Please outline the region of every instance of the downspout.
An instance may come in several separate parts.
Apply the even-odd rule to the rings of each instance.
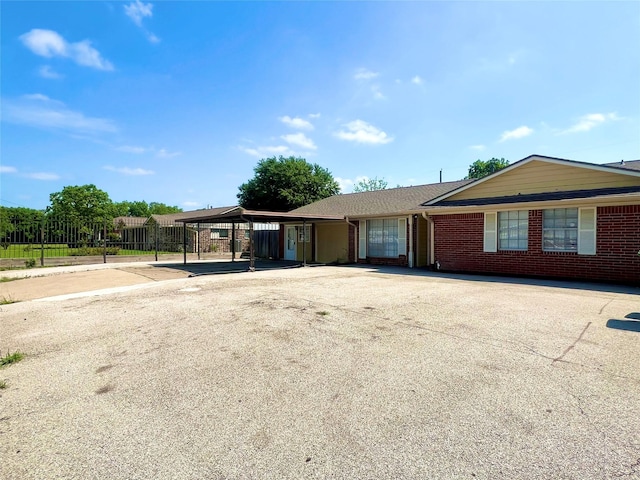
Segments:
[[[357,242],[356,238],[356,235],[359,235],[359,230],[358,226],[357,226],[351,222],[350,221],[348,216],[345,216],[345,219],[346,223],[354,228],[354,261],[357,263],[358,260],[359,238]],[[349,253],[347,250],[347,262],[349,262]]]
[[[409,268],[414,268],[414,252],[413,231],[414,233],[413,224],[413,220],[414,220],[412,215],[410,215],[407,220],[409,228],[409,248],[407,258]]]
[[[434,255],[434,225],[433,221],[426,212],[427,211],[422,211],[421,214],[423,218],[427,221],[428,227],[427,231],[428,235],[427,264],[432,266],[435,262]]]

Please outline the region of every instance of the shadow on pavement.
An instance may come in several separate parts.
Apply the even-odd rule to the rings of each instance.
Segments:
[[[628,331],[640,332],[640,313],[636,312],[633,312],[626,315],[624,320],[615,319],[611,319],[607,321],[606,326],[609,328]]]
[[[173,263],[169,264],[152,264],[153,267],[177,270],[189,273],[189,277],[204,275],[235,273],[245,272],[249,271],[249,261],[244,259],[240,259],[233,261],[197,262],[198,263],[177,264]],[[255,260],[255,270],[259,271],[292,268],[296,268],[303,266],[298,262],[293,261],[271,260]]]
[[[455,280],[462,280],[476,282],[506,284],[514,284],[540,286],[545,286],[557,288],[575,289],[592,291],[627,294],[640,295],[640,287],[629,285],[610,283],[603,283],[584,281],[576,281],[557,279],[522,277],[511,277],[495,275],[478,274],[470,273],[458,273],[435,271],[425,268],[414,268],[390,266],[381,266],[365,264],[353,264],[347,266],[350,268],[363,268],[375,271],[382,274],[393,274],[407,276],[429,277],[434,278],[445,278]]]

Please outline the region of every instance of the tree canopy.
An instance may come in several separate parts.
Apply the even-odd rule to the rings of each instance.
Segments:
[[[384,178],[378,179],[377,177],[371,178],[373,179],[367,178],[359,181],[354,187],[353,191],[356,193],[370,191],[385,190],[388,186],[387,182]]]
[[[182,209],[176,206],[170,206],[160,202],[152,202],[148,203],[144,201],[127,201],[119,202],[115,204],[117,216],[142,217],[148,217],[152,215],[161,215],[182,212]]]
[[[93,184],[79,186],[66,186],[61,191],[50,194],[50,199],[51,205],[49,210],[51,216],[89,223],[97,222],[109,218],[113,218],[116,212],[113,203],[106,192],[99,189]]]
[[[288,211],[339,193],[341,188],[328,170],[316,164],[310,164],[305,159],[298,157],[286,157],[280,156],[260,160],[254,170],[254,177],[239,187],[238,199],[241,206],[249,209],[275,211]]]
[[[496,158],[491,158],[490,160],[484,161],[479,159],[470,165],[468,173],[466,179],[476,179],[481,178],[496,172],[508,166],[509,165],[509,161],[503,158],[498,159]]]

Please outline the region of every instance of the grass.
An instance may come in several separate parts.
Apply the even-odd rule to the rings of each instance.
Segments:
[[[6,389],[7,387],[7,382],[3,380],[0,380],[0,389]]]
[[[26,277],[0,277],[0,283],[4,283],[22,279]]]
[[[321,316],[325,316],[329,315],[329,312],[327,311],[320,311],[316,312],[316,313]]]
[[[0,367],[3,367],[10,364],[16,363],[23,359],[25,355],[20,352],[14,352],[13,354],[9,354],[8,352],[6,356],[0,358]]]
[[[20,301],[14,299],[10,296],[7,297],[3,295],[1,299],[0,300],[0,305],[6,305],[16,303]]]
[[[102,247],[80,248],[71,248],[66,244],[45,244],[43,249],[41,244],[12,244],[6,249],[0,247],[0,258],[42,258],[40,257],[50,258],[72,256],[81,256],[87,252],[93,254],[102,255]],[[120,248],[116,255],[155,255],[155,250],[132,250]],[[180,252],[159,251],[158,254],[175,254]],[[108,250],[115,247],[108,247]]]

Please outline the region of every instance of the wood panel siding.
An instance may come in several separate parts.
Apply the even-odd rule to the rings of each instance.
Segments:
[[[640,177],[575,166],[570,166],[534,160],[526,164],[451,196],[446,200],[459,200],[477,198],[487,198],[525,194],[580,190],[615,187],[636,186],[640,185]]]

